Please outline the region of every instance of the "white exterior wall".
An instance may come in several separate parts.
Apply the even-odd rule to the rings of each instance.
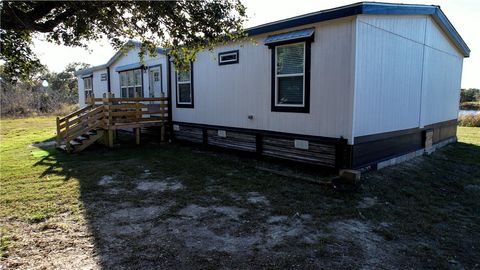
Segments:
[[[103,97],[103,94],[108,92],[108,80],[102,81],[101,80],[101,74],[107,74],[107,69],[102,69],[93,72],[93,77],[92,81],[93,87],[94,96],[95,98],[99,98]]]
[[[138,54],[139,48],[135,47],[130,50],[127,54],[122,56],[110,65],[111,92],[117,97],[121,97],[120,88],[120,81],[119,72],[114,70],[118,67],[141,62]],[[144,65],[148,67],[157,65],[161,64],[162,70],[163,90],[166,96],[167,92],[167,83],[166,56],[158,53],[154,58],[149,55],[144,56]],[[147,97],[149,96],[149,74],[148,69],[143,71],[143,86],[144,96]],[[155,93],[155,97],[160,97],[160,92]]]
[[[105,93],[106,93],[108,88],[108,82],[106,79],[105,81],[101,81],[101,74],[107,74],[107,69],[101,69],[93,72],[92,85],[95,98],[96,97],[102,97],[104,92]],[[82,75],[78,75],[80,76],[77,76],[78,88],[79,105],[81,109],[82,108],[86,105],[85,102],[84,82],[83,78],[84,79]]]
[[[85,102],[84,87],[84,83],[81,75],[78,75],[77,78],[78,89],[79,107],[81,108],[85,107]]]
[[[463,63],[463,55],[458,52],[455,47],[432,19],[428,19],[427,24],[426,32],[424,65],[422,87],[422,109],[421,114],[420,127],[439,122],[454,119],[458,116],[462,69]]]
[[[172,67],[172,85],[173,121],[273,131],[329,137],[343,137],[351,140],[352,131],[353,83],[353,55],[355,27],[355,19],[352,17],[293,28],[254,37],[257,44],[250,42],[220,47],[211,52],[201,52],[194,63],[194,108],[175,108],[176,95],[175,73]],[[264,39],[269,35],[307,28],[315,26],[315,39],[311,46],[310,113],[271,112],[271,51],[264,43]],[[217,61],[218,53],[231,50],[239,50],[239,63],[235,64],[219,66]],[[248,119],[248,115],[254,115],[253,120]]]
[[[358,15],[357,20],[357,37],[355,71],[354,137],[418,127],[434,123],[455,119],[457,115],[460,87],[461,69],[463,58],[454,46],[436,25],[431,16],[419,15]]]

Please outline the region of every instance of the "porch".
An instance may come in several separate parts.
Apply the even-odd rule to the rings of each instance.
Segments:
[[[99,98],[91,97],[87,98],[87,106],[63,117],[56,117],[56,124],[57,131],[56,142],[56,146],[68,152],[80,152],[96,141],[113,148],[117,130],[134,129],[136,143],[140,144],[141,129],[149,127],[160,127],[160,140],[165,142],[166,136],[166,127],[169,122],[168,98],[164,97],[148,98],[141,97],[135,98],[116,98],[112,93],[106,93],[103,98]]]

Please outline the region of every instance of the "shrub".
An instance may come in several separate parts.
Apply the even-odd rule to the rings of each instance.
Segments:
[[[464,115],[460,115],[458,119],[458,124],[459,126],[474,127],[480,127],[480,114],[468,114]]]
[[[463,110],[480,110],[480,102],[464,102],[460,104],[460,109]]]

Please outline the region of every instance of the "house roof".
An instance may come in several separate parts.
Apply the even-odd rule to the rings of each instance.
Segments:
[[[440,6],[432,5],[406,4],[400,4],[376,2],[359,2],[353,4],[325,10],[318,11],[277,21],[272,22],[245,29],[249,36],[253,36],[285,29],[309,24],[362,14],[385,15],[430,15],[447,35],[463,55],[465,57],[469,57],[470,53],[470,49],[440,8]],[[120,50],[105,64],[77,71],[75,74],[80,75],[91,73],[94,71],[107,68],[123,54]],[[135,41],[129,41],[123,46],[132,45],[139,47],[142,43]],[[167,50],[161,48],[157,48],[157,52],[161,54],[166,54]]]
[[[75,72],[75,75],[83,75],[93,73],[93,71],[102,70],[100,69],[105,69],[115,62],[118,59],[125,54],[120,50],[116,52],[114,56],[113,56],[104,64],[92,67],[85,69],[79,70]],[[137,41],[131,40],[130,40],[122,46],[122,48],[128,46],[140,47],[141,43]],[[167,50],[160,48],[156,48],[157,53],[166,55],[167,51]]]
[[[306,14],[277,21],[260,25],[246,29],[246,32],[251,36],[280,30],[309,24],[351,16],[363,14],[390,15],[430,15],[448,36],[465,57],[469,57],[470,49],[443,12],[439,6],[432,5],[400,4],[373,2],[360,2],[353,4]]]

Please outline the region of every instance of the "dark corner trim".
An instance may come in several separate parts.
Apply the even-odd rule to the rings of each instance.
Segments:
[[[107,92],[110,93],[111,93],[111,84],[110,71],[110,67],[107,67]]]
[[[191,103],[189,104],[179,104],[178,101],[178,87],[177,76],[177,72],[175,69],[175,80],[176,106],[178,108],[194,108],[194,64],[192,61],[190,64],[190,72],[191,80],[190,78],[191,86]]]
[[[271,50],[271,112],[282,112],[305,113],[310,113],[310,88],[311,66],[311,43],[313,40],[313,35],[312,37],[304,41],[305,43],[305,72],[304,76],[305,86],[305,102],[304,106],[299,107],[295,107],[283,106],[276,105],[275,95],[276,87],[275,88],[276,82],[275,66],[276,64],[275,46],[282,45],[292,43],[298,43],[298,40],[290,40],[289,42],[268,46]]]
[[[218,65],[228,65],[235,64],[239,63],[239,50],[230,50],[232,51],[228,51],[220,52],[218,54]],[[236,53],[237,57],[236,61],[229,62],[223,63],[220,62],[221,55],[222,56],[226,54],[230,54],[231,53]]]

